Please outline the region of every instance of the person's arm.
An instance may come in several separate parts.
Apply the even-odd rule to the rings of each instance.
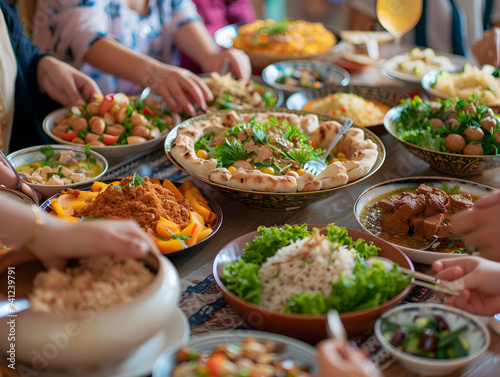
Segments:
[[[348,0],[344,3],[349,12],[349,30],[354,30],[371,31],[375,30],[378,23],[376,13],[376,0]]]
[[[135,52],[107,37],[103,37],[94,42],[84,56],[84,60],[99,70],[139,84],[145,87],[150,86],[155,93],[159,94],[173,111],[180,112],[184,109],[191,115],[196,114],[192,103],[196,103],[201,108],[206,108],[206,101],[213,100],[213,95],[203,80],[187,70],[165,64],[147,56]]]
[[[75,223],[67,222],[50,215],[37,208],[33,209],[26,205],[11,199],[0,197],[0,204],[2,211],[0,218],[0,240],[5,244],[17,248],[26,247],[42,261],[46,267],[63,268],[67,259],[77,257],[108,253],[118,253],[137,258],[144,257],[148,251],[158,251],[152,239],[132,220],[94,220]]]
[[[249,79],[251,75],[251,66],[248,56],[240,50],[232,49],[228,49],[218,52],[214,41],[203,24],[196,22],[188,22],[181,26],[176,32],[175,41],[180,50],[200,65],[205,72],[219,72],[227,59],[229,71],[236,75],[238,78]]]
[[[464,288],[458,296],[446,296],[445,303],[467,311],[473,314],[485,316],[495,314],[500,312],[500,285],[495,283],[500,280],[500,263],[495,262],[479,257],[460,257],[462,258],[442,259],[434,262],[432,266],[433,270],[437,273],[436,278],[447,281],[459,281]]]
[[[492,29],[484,31],[482,37],[477,42],[472,45],[472,50],[477,60],[480,65],[488,64],[492,65],[496,67],[500,66],[500,29],[497,27],[493,27]]]

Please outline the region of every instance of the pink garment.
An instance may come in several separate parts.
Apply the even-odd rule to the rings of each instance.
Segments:
[[[248,23],[255,20],[255,13],[252,2],[251,0],[191,0],[196,6],[198,12],[203,19],[207,29],[210,33],[212,35],[219,29],[225,26],[236,23]],[[181,67],[186,68],[196,73],[201,73],[202,71],[200,67],[192,60],[187,56],[181,53]]]

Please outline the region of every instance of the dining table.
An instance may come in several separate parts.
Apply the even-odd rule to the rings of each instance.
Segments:
[[[184,254],[178,253],[170,258],[177,269],[181,280],[182,289],[180,307],[188,319],[192,336],[206,332],[249,327],[231,309],[216,288],[212,273],[213,261],[219,251],[228,243],[238,237],[254,231],[260,226],[275,226],[283,224],[325,224],[334,223],[339,226],[360,230],[353,212],[353,206],[357,197],[368,188],[385,181],[400,178],[422,176],[446,176],[412,154],[381,125],[369,128],[382,140],[386,150],[386,159],[378,171],[357,183],[336,191],[329,197],[301,208],[287,211],[257,208],[253,208],[225,196],[214,187],[196,180],[196,184],[201,187],[205,196],[220,205],[223,215],[222,225],[201,250]],[[178,170],[168,159],[164,151],[160,149],[115,166],[111,166],[105,178],[119,178],[136,173],[160,179],[167,178],[179,181],[193,178]],[[418,375],[406,369],[383,350],[372,331],[352,339],[362,348],[368,351],[375,363],[379,365],[386,377],[404,376],[409,377]],[[350,85],[393,86],[412,94],[426,95],[419,83],[410,84],[392,78],[383,73],[378,63],[352,72]],[[463,369],[452,375],[467,377],[477,376],[486,377],[499,376],[500,364],[500,336],[488,326],[491,336],[491,343],[487,352]],[[454,177],[472,181],[496,188],[500,188],[500,169],[496,168],[485,172],[479,175]],[[415,287],[404,301],[409,302],[442,302],[443,297],[427,288]],[[388,58],[413,47],[390,43],[380,47],[380,57]],[[416,270],[433,273],[429,265],[414,264]],[[460,64],[470,60],[462,57],[450,56],[455,63]],[[480,318],[486,322],[489,318]]]

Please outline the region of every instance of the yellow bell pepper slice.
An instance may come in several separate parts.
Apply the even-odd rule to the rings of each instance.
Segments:
[[[159,179],[157,178],[152,178],[154,179],[150,179],[150,181],[151,183],[161,185],[161,183]]]
[[[155,238],[155,242],[157,246],[162,253],[169,253],[177,251],[184,249],[184,245],[182,244],[180,240],[177,239],[164,241],[158,238]]]
[[[185,192],[192,187],[196,187],[195,183],[191,180],[187,180],[179,187],[179,191],[183,194],[185,195]]]
[[[171,191],[178,200],[184,200],[185,198],[183,194],[181,192],[170,180],[166,179],[163,182],[162,186],[167,189]]]
[[[207,224],[211,224],[215,220],[216,216],[212,211],[208,203],[203,196],[200,189],[196,186],[193,186],[184,193],[186,198],[189,202],[195,211],[202,216],[204,220]]]
[[[98,192],[104,189],[108,186],[108,184],[98,181],[94,181],[90,189],[91,192]]]
[[[198,237],[198,242],[200,242],[207,238],[211,233],[212,235],[213,230],[210,228],[205,228],[205,229],[201,231]]]
[[[180,233],[180,229],[179,225],[169,220],[162,217],[161,216],[156,226],[156,231],[160,237],[167,239],[169,239],[173,237],[172,231],[175,235],[176,234]]]
[[[72,207],[68,207],[64,209],[63,208],[58,202],[58,198],[54,199],[52,199],[50,200],[52,205],[52,207],[59,217],[60,216],[71,216],[74,214],[74,210]]]

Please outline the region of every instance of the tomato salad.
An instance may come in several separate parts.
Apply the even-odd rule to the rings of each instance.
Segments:
[[[142,100],[136,97],[130,97],[122,93],[112,93],[102,97],[96,95],[96,101],[79,107],[72,107],[68,115],[55,121],[56,125],[52,130],[53,135],[67,141],[78,144],[88,144],[92,146],[101,146],[122,145],[142,143],[158,137],[163,134],[167,133],[175,126],[170,112],[162,110],[161,103],[148,99]]]

